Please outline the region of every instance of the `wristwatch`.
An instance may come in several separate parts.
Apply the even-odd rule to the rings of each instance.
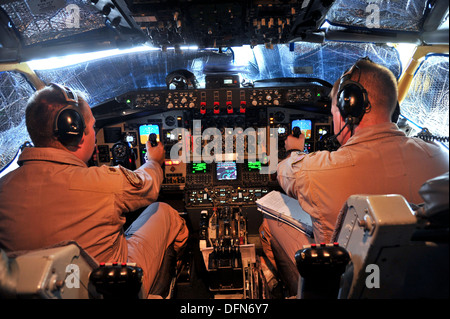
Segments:
[[[285,151],[290,154],[293,152],[296,152],[297,155],[304,154],[305,154],[303,150],[295,149],[292,149]]]

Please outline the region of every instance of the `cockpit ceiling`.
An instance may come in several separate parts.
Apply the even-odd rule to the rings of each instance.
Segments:
[[[195,45],[201,48],[213,48],[263,44],[270,48],[276,44],[300,41],[324,43],[328,39],[327,31],[332,31],[334,40],[336,32],[345,34],[344,39],[354,36],[356,42],[361,34],[374,36],[377,42],[395,42],[397,35],[401,35],[400,40],[414,42],[423,31],[434,31],[448,15],[448,1],[436,0],[385,0],[381,1],[351,0],[299,0],[269,1],[265,0],[221,1],[180,0],[176,1],[137,0],[47,0],[43,2],[36,0],[6,0],[0,4],[0,25],[2,32],[0,39],[0,60],[23,60],[59,55],[69,52],[87,52],[102,49],[133,46],[145,43],[161,48],[190,45]],[[330,27],[324,28],[326,21]]]
[[[8,1],[0,6],[9,17],[15,29],[19,33],[23,44],[27,46],[42,42],[54,40],[59,40],[73,36],[93,30],[97,30],[105,27],[105,20],[101,13],[88,1],[77,0],[73,1],[49,1],[42,3],[47,6],[40,5],[38,1],[28,0],[22,1]]]

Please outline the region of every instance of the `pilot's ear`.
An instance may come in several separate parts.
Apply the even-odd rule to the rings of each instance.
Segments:
[[[80,141],[77,145],[72,146],[68,145],[70,146],[65,146],[69,151],[74,152],[75,152],[80,149],[83,145],[85,138],[85,136],[84,133]]]
[[[78,148],[82,147],[83,143],[84,144],[86,136],[86,130],[83,134],[81,139],[77,146]]]

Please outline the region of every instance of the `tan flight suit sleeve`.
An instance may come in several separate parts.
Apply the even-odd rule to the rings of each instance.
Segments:
[[[278,164],[277,171],[277,176],[279,184],[283,189],[287,195],[298,200],[301,207],[312,217],[314,238],[321,241],[323,238],[322,234],[323,230],[323,226],[320,221],[321,219],[319,212],[314,210],[313,205],[313,201],[316,205],[319,203],[313,200],[313,194],[314,192],[311,187],[311,181],[308,174],[306,174],[302,169],[302,165],[305,157],[317,155],[313,153],[308,154],[302,153],[301,154],[291,153],[290,156]],[[301,189],[304,193],[299,193]],[[279,241],[283,241],[280,238]]]
[[[277,171],[277,178],[280,185],[289,197],[298,198],[297,194],[296,179],[296,172],[299,170],[301,162],[306,155],[307,154],[299,154],[291,153],[291,155],[287,158],[278,164]]]
[[[163,178],[163,172],[160,164],[155,161],[150,160],[134,171],[129,170],[119,165],[119,166],[114,167],[121,176],[122,183],[121,192],[118,193],[116,197],[116,204],[121,212],[131,212],[155,202],[158,197]]]

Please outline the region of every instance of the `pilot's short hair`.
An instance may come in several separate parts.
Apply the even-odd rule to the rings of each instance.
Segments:
[[[361,76],[358,75],[358,71],[355,71],[352,80],[358,80],[368,92],[368,99],[372,106],[371,112],[388,112],[391,116],[397,104],[398,98],[398,85],[397,80],[393,73],[387,67],[373,62],[367,59],[361,59],[356,64],[361,73]],[[373,108],[375,103],[375,109]]]
[[[26,120],[26,124],[29,135],[34,145],[38,147],[53,147],[60,148],[62,147],[53,131],[55,118],[58,111],[67,105],[65,98],[62,92],[57,89],[53,86],[47,86],[35,92],[28,100],[25,114]],[[82,115],[85,121],[88,119],[88,115],[87,108],[89,107],[84,99],[81,92],[76,92],[78,96],[78,101]],[[85,133],[90,129],[86,126]]]

